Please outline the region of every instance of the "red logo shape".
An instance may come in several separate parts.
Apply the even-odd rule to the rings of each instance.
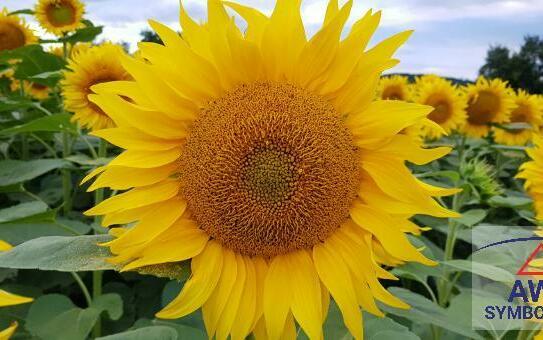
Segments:
[[[529,271],[525,270],[529,267],[529,264],[535,257],[539,252],[543,252],[543,243],[539,243],[537,247],[535,249],[530,255],[521,267],[517,272],[516,275],[528,275],[532,276],[537,275],[543,275],[543,270],[539,271]]]

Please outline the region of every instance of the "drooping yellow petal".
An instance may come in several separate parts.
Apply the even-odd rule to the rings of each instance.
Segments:
[[[13,248],[8,242],[1,240],[0,241],[0,252],[3,251],[7,251]]]
[[[358,340],[363,340],[362,315],[358,307],[357,298],[349,270],[337,252],[325,242],[324,243],[315,245],[313,249],[313,259],[316,269],[323,284],[327,287],[342,313],[344,322],[353,337]]]
[[[202,307],[203,318],[207,333],[211,339],[215,335],[224,309],[229,302],[229,298],[232,292],[235,288],[236,281],[238,278],[238,271],[244,280],[244,273],[245,269],[238,268],[238,262],[236,258],[236,254],[230,249],[222,248],[223,266],[221,275],[216,288]]]
[[[231,330],[240,306],[247,280],[247,268],[242,255],[236,254],[237,271],[235,284],[228,296],[228,303],[226,304],[218,322],[216,337],[217,340],[226,340],[231,332]],[[246,319],[245,324],[249,324]],[[252,319],[252,314],[249,318]]]
[[[390,142],[379,148],[379,152],[383,152],[396,157],[407,160],[415,164],[420,165],[426,164],[432,161],[440,158],[448,154],[453,149],[449,147],[423,148],[419,145],[410,136],[399,134],[391,138]]]
[[[214,290],[221,275],[223,264],[223,253],[222,246],[215,241],[210,241],[202,253],[194,258],[191,263],[191,271],[192,275],[183,288],[180,294],[162,310],[155,315],[159,318],[172,319],[181,317],[191,313],[202,306],[207,300]]]
[[[360,204],[355,204],[351,210],[351,217],[356,224],[372,233],[381,243],[388,252],[394,256],[405,261],[415,261],[427,265],[436,265],[434,261],[430,260],[420,253],[408,240],[404,233],[398,229],[393,220],[388,216],[368,206]]]
[[[186,208],[187,203],[179,199],[171,199],[164,202],[154,211],[142,216],[139,222],[120,237],[106,243],[110,248],[113,253],[118,254],[122,251],[126,254],[131,248],[140,247],[150,242],[164,231],[168,229],[172,224],[182,216]]]
[[[288,281],[291,274],[288,270],[288,266],[285,256],[277,256],[271,260],[266,277],[265,281],[263,299],[263,308],[266,327],[268,336],[270,340],[279,340],[284,329],[292,299],[291,288],[284,285]]]
[[[351,129],[356,139],[355,143],[360,146],[374,143],[377,141],[393,137],[405,128],[414,124],[428,115],[433,109],[433,107],[399,101],[375,101],[369,105],[366,109],[349,115],[346,122]],[[383,115],[387,115],[387,119],[383,119]]]
[[[312,260],[309,254],[304,250],[286,254],[286,261],[290,275],[288,286],[292,291],[292,295],[291,308],[293,315],[310,339],[320,339],[322,336],[322,313],[321,290],[319,278]]]
[[[167,238],[163,235],[167,233],[167,231],[152,241],[151,245],[142,251],[139,258],[123,267],[122,271],[132,270],[136,268],[154,264],[168,263],[173,262],[178,262],[190,259],[201,253],[208,241],[209,236],[199,228],[178,228],[175,224],[169,228],[175,233]]]
[[[33,301],[33,299],[31,298],[26,297],[10,293],[4,290],[0,290],[0,307],[3,307],[15,305],[27,303]]]
[[[231,336],[232,340],[244,340],[248,335],[253,327],[253,321],[255,318],[255,314],[257,307],[257,300],[261,300],[262,297],[257,290],[257,271],[255,267],[255,261],[251,258],[243,256],[242,257],[246,267],[246,278],[242,293],[238,310],[231,328]]]
[[[0,332],[0,340],[9,340],[11,337],[15,332],[18,326],[18,323],[16,322],[12,322],[9,327],[1,331]]]

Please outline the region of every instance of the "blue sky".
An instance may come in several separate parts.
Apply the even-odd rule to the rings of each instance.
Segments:
[[[374,43],[387,36],[406,29],[414,29],[415,33],[410,40],[400,51],[397,56],[402,62],[392,71],[397,72],[427,73],[432,72],[440,75],[472,79],[476,77],[479,67],[483,64],[486,51],[490,45],[501,44],[517,50],[525,34],[543,34],[543,0],[359,0],[355,0],[350,22],[359,17],[369,8],[383,11],[382,24],[374,39]],[[139,32],[148,26],[146,20],[152,18],[164,22],[178,30],[178,0],[85,0],[87,16],[97,24],[105,26],[104,32],[100,38],[115,41],[125,41],[130,43],[133,49],[139,38]],[[321,22],[326,6],[327,0],[304,0],[302,7],[302,14],[309,33],[313,33]],[[184,5],[194,17],[200,20],[205,20],[205,0],[183,0]],[[274,2],[270,0],[239,0],[237,2],[254,6],[266,13],[270,13]],[[2,5],[11,10],[31,7],[36,0],[2,0]],[[30,20],[33,27],[39,28]]]

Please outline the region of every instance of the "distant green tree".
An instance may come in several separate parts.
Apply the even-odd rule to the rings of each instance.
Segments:
[[[481,75],[490,78],[500,78],[509,81],[512,87],[524,89],[533,94],[539,94],[543,93],[543,39],[538,36],[526,36],[523,44],[518,52],[512,52],[507,47],[501,46],[493,46],[488,50],[485,63],[479,71]]]
[[[142,37],[141,41],[146,42],[152,42],[156,43],[163,44],[162,40],[160,38],[155,32],[148,29],[145,29],[140,32],[140,36]]]

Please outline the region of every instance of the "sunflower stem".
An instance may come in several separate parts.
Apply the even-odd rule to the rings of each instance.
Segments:
[[[75,272],[70,272],[76,282],[80,288],[84,296],[88,306],[90,307],[92,303],[92,300],[89,292],[85,284],[82,280],[80,276]]]
[[[92,275],[93,279],[93,301],[103,294],[102,293],[103,271],[94,271]],[[98,151],[97,155],[97,159],[106,157],[107,153],[107,141],[100,139]],[[94,326],[93,333],[94,338],[97,338],[101,336],[101,317],[99,316]],[[100,188],[95,191],[95,205],[97,205],[104,200],[104,189]],[[95,224],[99,225],[101,218],[97,215],[94,220]]]
[[[64,168],[62,171],[63,195],[63,211],[65,216],[67,216],[71,210],[72,206],[71,197],[72,186],[71,175],[70,169]],[[70,136],[68,131],[62,131],[62,142],[63,150],[62,154],[64,159],[70,156],[71,150],[71,145]]]

